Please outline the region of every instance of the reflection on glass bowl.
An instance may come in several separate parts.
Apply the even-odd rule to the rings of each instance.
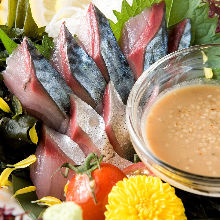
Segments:
[[[142,123],[146,108],[150,108],[154,103],[158,96],[165,90],[178,84],[196,80],[205,84],[216,84],[220,78],[220,45],[214,44],[216,45],[208,45],[196,46],[181,50],[168,55],[155,63],[141,75],[135,84],[130,94],[127,104],[127,123],[132,142],[136,151],[141,159],[151,170],[153,172],[163,180],[180,189],[197,194],[215,197],[220,197],[220,177],[211,177],[193,174],[174,167],[160,160],[157,156],[153,154],[148,145],[143,134]]]

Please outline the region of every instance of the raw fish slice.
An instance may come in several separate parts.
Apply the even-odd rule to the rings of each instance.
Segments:
[[[62,24],[59,39],[53,59],[53,64],[61,74],[74,93],[82,99],[93,107],[97,106],[101,104],[106,84],[105,80],[95,63],[89,55],[79,46],[74,38],[65,26],[66,25]]]
[[[70,110],[70,99],[69,95],[73,92],[72,91],[67,85],[63,78],[61,76],[51,65],[44,57],[44,56],[39,53],[35,47],[28,42],[27,43],[29,52],[30,52],[34,65],[36,73],[36,76],[39,81],[51,97],[56,103],[62,111],[68,114],[69,114]]]
[[[135,152],[131,142],[129,134],[126,123],[126,107],[123,103],[112,82],[110,80],[110,82],[107,86],[105,91],[103,109],[104,109],[103,114],[104,119],[105,123],[105,129],[111,144],[114,148],[114,149],[120,156],[129,160],[132,160]]]
[[[57,171],[62,164],[67,162],[78,165],[83,163],[85,156],[77,144],[71,140],[68,136],[58,133],[48,127],[44,126],[42,130],[42,136],[40,142],[38,146],[35,154],[38,160],[31,166],[30,173],[31,179],[33,183],[37,189],[37,195],[39,199],[45,196],[53,196],[60,199],[64,200],[64,187],[67,182],[67,180],[72,178],[73,172],[68,175],[68,178],[64,178],[61,173]]]
[[[88,11],[85,17],[81,20],[81,24],[79,29],[78,30],[77,35],[80,44],[84,49],[92,58],[102,73],[104,77],[107,82],[109,81],[109,75],[104,61],[101,54],[100,46],[100,42],[99,29],[97,21],[95,15],[92,4],[90,4]]]
[[[185,19],[174,27],[171,31],[169,35],[168,48],[168,52],[170,53],[180,49],[187,48],[190,46],[191,38],[191,24],[190,19]]]
[[[127,21],[124,26],[122,31],[122,35],[120,41],[120,45],[128,61],[130,66],[134,73],[136,79],[141,75],[145,68],[153,62],[154,62],[163,56],[167,54],[167,34],[165,18],[165,6],[164,2],[158,3],[160,4],[155,4],[150,8],[145,9],[143,12]],[[157,51],[160,46],[163,47],[157,53]]]
[[[90,44],[90,48],[94,48],[95,46],[100,48],[101,55],[106,65],[108,72],[110,80],[114,83],[117,91],[122,99],[122,101],[126,104],[128,96],[133,85],[135,81],[133,74],[122,52],[112,31],[108,20],[94,5],[90,4],[90,6],[87,15],[90,21],[89,25],[89,29],[93,34],[95,27],[97,28],[95,41]],[[98,38],[97,33],[99,36]]]
[[[90,106],[84,102],[79,98],[75,95],[71,95],[72,114],[68,131],[68,136],[77,143],[78,143],[84,153],[87,155],[92,152],[96,152],[99,156],[101,154],[105,155],[103,161],[106,162],[111,163],[121,168],[126,167],[130,162],[120,157],[114,150],[108,139],[107,135],[105,131],[105,124],[103,118]]]
[[[65,113],[61,111],[54,101],[49,95],[37,78],[35,69],[33,59],[28,49],[28,43],[25,37],[23,41],[17,48],[7,60],[7,66],[6,70],[3,74],[4,82],[7,87],[13,94],[17,96],[25,109],[29,113],[37,118],[41,120],[50,127],[65,133],[68,122],[68,118]]]

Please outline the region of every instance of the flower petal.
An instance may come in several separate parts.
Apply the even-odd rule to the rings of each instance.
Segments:
[[[7,166],[16,168],[17,169],[21,168],[25,168],[29,166],[34,163],[37,159],[35,155],[30,155],[29,157],[13,165],[7,165]]]
[[[8,179],[10,175],[13,171],[14,170],[16,169],[12,168],[7,168],[5,169],[4,169],[0,176],[0,187],[8,186],[9,184],[9,183]]]
[[[38,142],[38,136],[36,130],[36,122],[33,127],[29,130],[29,134],[31,141],[35,144],[39,143]]]
[[[16,191],[14,195],[13,194],[14,197],[18,195],[29,193],[35,191],[36,191],[36,187],[34,186],[27,186],[29,187],[25,187]]]
[[[62,202],[62,201],[56,198],[51,196],[46,196],[48,197],[44,197],[39,200],[33,201],[31,202],[34,203],[39,203],[37,204],[42,205],[49,206],[49,207],[56,204],[61,204]]]
[[[7,103],[5,102],[3,98],[0,97],[0,109],[7,113],[11,112],[11,110]]]

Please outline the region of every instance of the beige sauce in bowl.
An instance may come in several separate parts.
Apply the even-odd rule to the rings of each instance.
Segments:
[[[151,150],[158,158],[175,167],[192,173],[207,176],[220,177],[220,86],[216,85],[208,85],[203,84],[199,85],[191,85],[178,88],[169,91],[163,94],[147,112],[144,122],[144,131],[146,140]]]

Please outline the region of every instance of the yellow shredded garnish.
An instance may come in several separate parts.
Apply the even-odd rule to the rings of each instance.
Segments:
[[[207,56],[204,52],[205,51],[201,51],[201,52],[203,56],[203,64],[204,64],[208,61],[208,57]]]
[[[204,67],[204,70],[205,76],[207,79],[211,79],[213,76],[213,72],[211,68]]]
[[[39,143],[38,142],[38,136],[36,130],[36,122],[33,127],[29,130],[29,134],[31,141],[35,144]]]
[[[65,184],[64,191],[64,192],[66,196],[67,192],[69,181],[67,181],[66,186]]]
[[[0,109],[7,113],[11,112],[11,110],[7,103],[5,102],[3,98],[0,97]]]
[[[17,169],[21,168],[25,168],[29,166],[35,162],[36,162],[37,159],[35,155],[30,155],[29,157],[13,165],[7,165],[7,166],[16,168]]]
[[[49,206],[49,207],[57,204],[61,204],[62,202],[62,201],[56,198],[51,196],[46,196],[48,197],[44,197],[39,200],[33,201],[31,202],[34,203],[39,203],[37,204],[42,205]]]
[[[10,181],[8,179],[10,175],[15,169],[13,168],[8,168],[4,169],[0,176],[0,188],[2,187],[6,187],[10,185]]]
[[[0,176],[0,188],[5,187],[13,185],[12,184],[8,179],[10,175],[14,170],[22,168],[25,168],[34,163],[37,159],[35,155],[32,155],[27,158],[13,165],[7,165],[9,168],[4,169]]]
[[[36,191],[36,187],[34,186],[27,186],[29,187],[25,187],[16,191],[13,196],[15,197],[15,196],[28,193],[35,191]]]
[[[108,205],[106,205],[107,210],[105,213],[106,220],[123,219],[131,219],[136,220],[141,219],[154,220],[159,219],[174,220],[186,220],[185,211],[182,201],[175,195],[175,189],[167,183],[163,183],[159,178],[155,177],[142,175],[137,175],[139,176],[134,176],[127,179],[125,178],[117,183],[112,189],[112,190],[108,196]]]

